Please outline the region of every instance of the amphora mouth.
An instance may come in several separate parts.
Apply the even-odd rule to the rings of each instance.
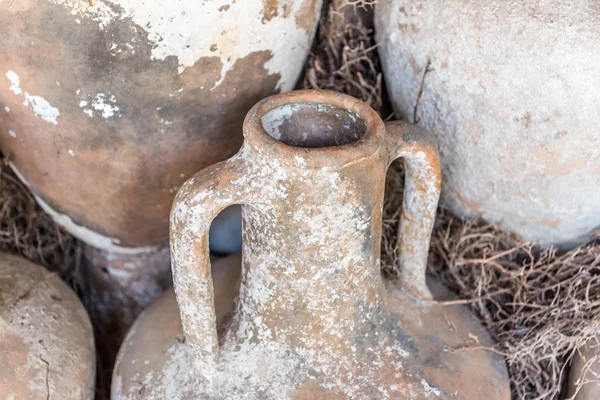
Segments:
[[[289,103],[274,108],[267,112],[261,119],[262,127],[272,138],[289,146],[309,148],[317,148],[347,145],[356,141],[366,134],[367,128],[365,123],[355,112],[326,103]]]

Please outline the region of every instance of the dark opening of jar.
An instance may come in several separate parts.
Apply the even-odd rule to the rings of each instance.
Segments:
[[[264,115],[261,120],[263,128],[271,137],[290,146],[309,148],[340,146],[352,143],[361,138],[367,131],[366,124],[354,112],[325,103],[293,103],[283,105],[271,110]]]

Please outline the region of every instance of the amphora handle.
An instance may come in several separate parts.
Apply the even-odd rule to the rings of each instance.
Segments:
[[[176,196],[171,212],[170,231],[170,241],[174,286],[182,321],[183,328],[187,343],[191,351],[190,355],[199,372],[213,371],[218,355],[218,342],[213,284],[208,243],[209,228],[214,218],[224,209],[231,205],[248,203],[254,190],[246,179],[251,164],[241,150],[236,156],[207,168],[201,171],[183,185]]]
[[[398,121],[385,123],[386,131],[386,142],[390,163],[398,158],[403,158],[405,165],[405,177],[402,214],[398,234],[398,247],[400,266],[400,276],[403,285],[419,297],[426,299],[431,299],[431,295],[426,283],[426,268],[431,234],[435,219],[441,184],[441,174],[439,157],[437,147],[430,133],[414,125]]]

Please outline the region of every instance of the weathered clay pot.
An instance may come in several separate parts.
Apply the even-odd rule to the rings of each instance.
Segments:
[[[233,155],[242,143],[241,128],[244,115],[255,102],[269,94],[292,89],[305,61],[320,11],[321,0],[257,0],[161,1],[95,0],[93,7],[83,0],[0,0],[0,147],[21,178],[30,186],[43,208],[71,233],[93,248],[85,250],[88,263],[109,262],[90,274],[106,277],[105,289],[96,287],[110,312],[132,307],[132,316],[159,292],[169,267],[168,253],[162,248],[168,240],[168,215],[174,197],[181,184],[198,170]]]
[[[600,375],[600,343],[597,337],[587,345],[578,350],[573,359],[569,375],[569,381],[568,398],[571,400],[595,400],[600,399],[600,382],[597,380]]]
[[[127,351],[138,342],[150,346],[143,336],[164,330],[166,310],[149,317],[128,336],[115,377],[113,399],[126,399],[139,392],[141,381],[146,398],[194,399],[340,399],[447,398],[509,399],[509,388],[504,361],[486,351],[460,351],[474,334],[481,343],[489,343],[488,335],[464,307],[442,307],[433,302],[425,281],[425,269],[430,235],[438,199],[440,180],[437,153],[424,131],[406,124],[384,124],[373,110],[355,98],[332,92],[300,91],[266,98],[248,113],[244,125],[245,143],[237,156],[202,171],[187,182],[178,193],[171,215],[171,245],[175,287],[184,335],[177,329],[153,343],[152,358],[142,358],[148,350]],[[242,205],[244,243],[240,292],[231,317],[219,324],[222,302],[215,296],[207,245],[209,224],[221,209],[235,203]],[[408,170],[399,244],[403,286],[381,280],[379,263],[384,185],[387,166],[398,157],[404,158]]]
[[[386,82],[397,115],[431,130],[439,140],[444,179],[443,199],[456,213],[469,216],[482,216],[527,239],[544,243],[575,244],[587,239],[589,233],[600,226],[600,115],[600,68],[600,3],[581,0],[524,2],[496,0],[381,0],[376,6],[376,29]]]
[[[111,399],[128,399],[138,393],[143,393],[146,399],[177,399],[178,374],[183,374],[177,367],[184,368],[186,364],[176,364],[186,362],[186,347],[177,304],[173,289],[169,289],[155,302],[142,313],[131,328],[120,349],[113,373]],[[211,274],[214,284],[215,311],[218,323],[224,323],[226,317],[230,312],[239,289],[241,258],[240,254],[219,259],[212,263]],[[158,386],[152,381],[159,381]],[[160,375],[152,376],[153,372]],[[187,380],[183,375],[180,379]]]
[[[16,256],[0,253],[0,399],[12,399],[45,400],[49,399],[82,400],[93,399],[95,376],[95,354],[92,327],[87,314],[77,297],[57,275],[49,272],[42,267]]]

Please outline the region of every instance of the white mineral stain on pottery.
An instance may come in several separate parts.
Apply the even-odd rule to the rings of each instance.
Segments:
[[[47,214],[51,216],[54,221],[74,236],[89,245],[102,250],[112,252],[118,254],[128,255],[141,254],[155,251],[159,246],[124,247],[119,245],[120,241],[119,239],[108,237],[103,235],[84,226],[76,224],[68,215],[57,212],[48,204],[38,196],[34,194],[35,199],[40,206]],[[74,152],[70,150],[69,154],[74,156]]]
[[[40,117],[47,122],[56,125],[57,123],[57,119],[60,115],[59,110],[51,105],[47,100],[40,96],[31,95],[27,92],[25,92],[25,100],[23,103],[23,105],[30,108],[36,115]]]
[[[116,117],[120,117],[122,115],[118,113],[120,110],[117,104],[116,99],[114,95],[102,93],[98,93],[89,102],[85,100],[81,100],[79,103],[79,107],[83,109],[83,112],[87,114],[89,117],[93,117],[95,111],[99,116],[100,116],[106,119],[116,116]]]
[[[193,0],[185,0],[173,3],[160,0],[150,0],[142,2],[134,2],[126,0],[98,0],[92,8],[79,0],[48,0],[72,9],[74,13],[97,21],[102,29],[115,21],[130,19],[147,31],[149,40],[153,43],[152,58],[162,60],[172,57],[177,57],[180,73],[203,57],[219,57],[222,64],[220,78],[213,84],[212,89],[218,87],[237,61],[255,52],[269,50],[274,57],[264,65],[270,73],[281,75],[277,89],[284,91],[293,89],[297,73],[286,73],[291,68],[300,71],[303,65],[298,57],[298,47],[309,51],[312,35],[312,30],[298,22],[306,11],[306,2],[286,0],[272,2],[252,1],[213,0],[199,3]],[[262,24],[240,24],[240,18],[262,20]],[[264,10],[271,2],[273,10]],[[111,50],[116,49],[118,43],[113,43]],[[317,1],[319,9],[322,1]],[[214,29],[217,24],[221,29]]]
[[[7,71],[5,75],[8,79],[11,85],[8,89],[14,93],[14,94],[18,95],[22,94],[22,91],[20,87],[20,78],[14,71],[11,70]]]
[[[112,117],[116,115],[121,116],[118,114],[119,108],[116,104],[116,99],[114,95],[99,93],[93,98],[91,106],[95,111],[99,112],[102,117],[106,119]]]
[[[441,394],[442,395],[441,391],[437,388],[430,385],[425,379],[421,379],[421,385],[423,386],[425,397],[428,397],[435,396],[435,398],[440,398]]]
[[[9,90],[16,95],[21,95],[23,94],[25,98],[23,105],[30,108],[35,114],[47,122],[56,125],[57,123],[57,119],[60,115],[59,110],[51,105],[47,100],[40,96],[30,95],[27,91],[24,94],[20,86],[20,78],[13,70],[8,70],[5,75],[8,79],[10,83]],[[11,110],[7,107],[4,108],[8,112]]]
[[[539,1],[533,8],[527,2],[496,0],[432,0],[381,0],[376,6],[376,29],[386,82],[397,115],[410,121],[416,116],[419,125],[433,132],[438,137],[444,175],[443,199],[456,213],[474,217],[481,216],[528,240],[568,244],[586,240],[588,233],[600,226],[600,192],[600,105],[600,58],[600,9],[587,0],[557,2],[548,0]]]

